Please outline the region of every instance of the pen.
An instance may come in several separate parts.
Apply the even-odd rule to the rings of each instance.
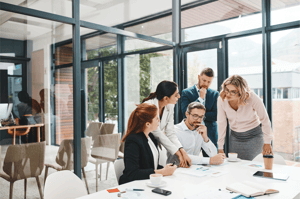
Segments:
[[[126,188],[126,191],[144,191],[144,189],[136,189],[130,188]]]
[[[174,166],[176,162],[177,161],[174,161],[171,166]]]

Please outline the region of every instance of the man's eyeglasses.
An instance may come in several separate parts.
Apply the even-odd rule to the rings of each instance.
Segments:
[[[235,91],[229,91],[225,86],[225,89],[224,90],[226,94],[230,94],[232,96],[238,95],[236,94],[239,92]]]
[[[205,115],[201,116],[195,114],[191,114],[189,111],[188,113],[194,118],[192,119],[196,120],[200,119],[201,121],[205,120],[205,116],[203,116]]]

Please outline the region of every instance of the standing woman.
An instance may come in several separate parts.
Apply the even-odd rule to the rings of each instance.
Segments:
[[[157,115],[161,119],[158,128],[154,131],[151,132],[166,149],[172,155],[176,154],[179,158],[180,162],[179,166],[184,167],[188,167],[187,161],[191,166],[191,160],[184,149],[183,149],[181,144],[176,135],[174,128],[174,107],[180,97],[178,90],[178,86],[175,82],[171,81],[166,81],[166,80],[159,83],[154,93],[150,93],[150,95],[141,102],[145,103],[154,104],[158,109]]]
[[[132,112],[128,121],[128,126],[126,134],[122,139],[123,143],[125,140],[124,156],[124,160],[125,168],[122,175],[119,180],[119,184],[123,184],[131,181],[138,180],[149,179],[149,174],[162,174],[163,176],[172,175],[176,169],[176,165],[172,166],[167,164],[164,168],[159,164],[159,154],[157,146],[157,141],[154,137],[151,132],[157,128],[159,124],[159,119],[157,113],[157,107],[154,105],[143,103],[145,104],[141,104]]]
[[[217,117],[219,137],[218,141],[219,153],[224,153],[223,147],[226,134],[227,120],[228,119],[231,131],[231,134],[229,138],[229,152],[238,153],[239,158],[247,160],[253,160],[259,153],[263,152],[263,154],[273,154],[271,144],[273,137],[271,126],[271,123],[266,110],[262,101],[255,93],[250,90],[246,81],[240,75],[233,75],[225,80],[222,85],[222,89],[217,105],[218,109],[218,113]]]

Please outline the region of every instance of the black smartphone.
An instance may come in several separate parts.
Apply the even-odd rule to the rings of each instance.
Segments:
[[[162,189],[158,188],[156,188],[152,190],[152,192],[167,196],[171,194],[173,192]]]

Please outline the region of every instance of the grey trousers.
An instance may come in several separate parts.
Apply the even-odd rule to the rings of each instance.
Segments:
[[[232,130],[230,130],[231,133],[229,139],[229,152],[234,153],[238,153],[238,158],[246,160],[252,160],[259,154],[263,151],[264,140],[263,139],[263,133],[260,125],[248,131],[244,132],[236,132]]]

